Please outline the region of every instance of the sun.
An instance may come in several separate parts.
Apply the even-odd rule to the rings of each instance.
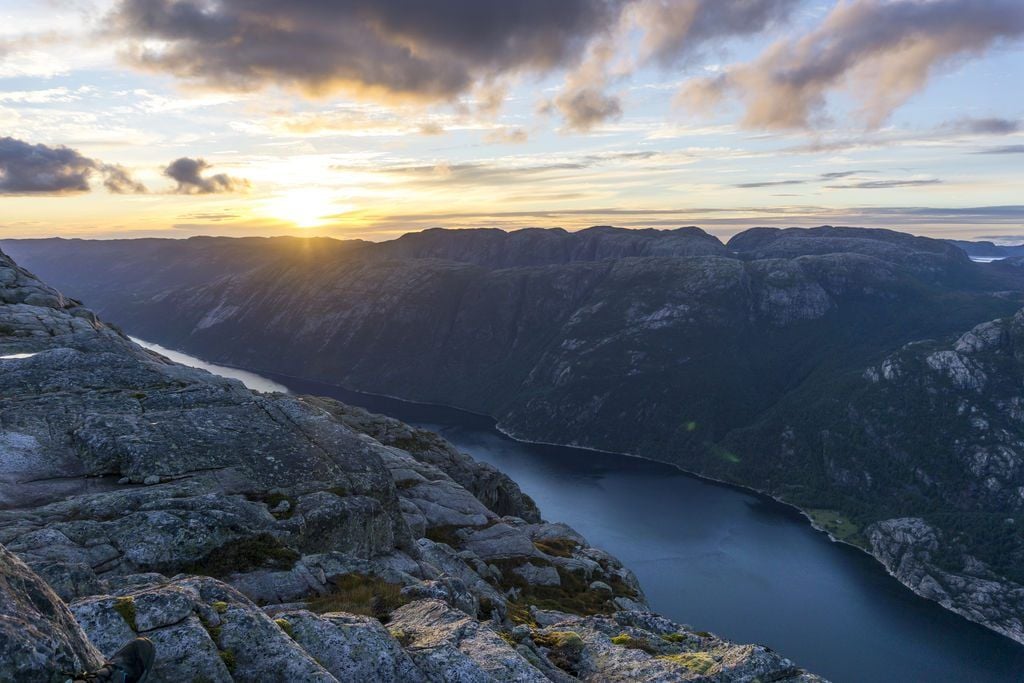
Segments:
[[[300,228],[308,228],[317,227],[330,221],[332,216],[351,210],[352,206],[336,203],[337,193],[327,188],[304,188],[284,191],[267,200],[262,207],[262,213],[273,218],[291,223]]]

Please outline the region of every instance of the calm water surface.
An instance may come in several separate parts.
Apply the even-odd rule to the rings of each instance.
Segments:
[[[610,551],[636,572],[653,608],[675,620],[740,641],[768,644],[801,665],[838,683],[939,682],[959,683],[1024,682],[1024,647],[913,595],[864,553],[829,541],[826,536],[813,530],[799,513],[767,498],[686,475],[671,466],[635,458],[566,447],[526,444],[501,435],[491,419],[448,408],[416,404],[353,392],[335,386],[263,373],[263,377],[242,379],[258,390],[283,385],[295,392],[326,395],[438,431],[459,448],[507,473],[538,502],[545,519],[564,521],[583,533],[591,544]],[[196,365],[203,362],[181,354],[174,359]],[[207,370],[220,373],[218,366],[202,363]]]

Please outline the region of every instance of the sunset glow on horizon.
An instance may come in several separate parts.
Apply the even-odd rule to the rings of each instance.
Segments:
[[[567,0],[556,7],[538,0],[509,3],[450,0],[435,3],[301,0],[289,3],[230,0],[0,0],[0,238],[299,234],[380,240],[427,227],[585,227],[596,224],[665,228],[696,224],[723,238],[751,226],[859,225],[941,236],[1024,241],[1024,121],[1024,5],[1016,0],[757,0],[743,3],[702,0]]]

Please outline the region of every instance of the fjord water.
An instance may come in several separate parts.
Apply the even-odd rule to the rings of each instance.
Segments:
[[[690,476],[671,466],[638,458],[567,447],[521,443],[500,433],[489,418],[446,407],[419,404],[349,391],[340,387],[266,373],[261,376],[211,364],[177,352],[173,360],[237,377],[258,391],[279,390],[283,386],[296,393],[324,395],[439,432],[459,448],[505,472],[536,500],[545,519],[566,522],[582,533],[592,544],[613,553],[636,572],[653,608],[674,620],[742,642],[763,643],[835,683],[940,682],[957,683],[1024,682],[1024,647],[914,595],[885,572],[880,564],[859,550],[829,541],[796,511],[769,498]]]

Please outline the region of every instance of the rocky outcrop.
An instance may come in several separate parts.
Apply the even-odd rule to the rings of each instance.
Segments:
[[[323,397],[310,397],[305,400],[325,409],[343,423],[362,433],[366,434],[383,444],[404,450],[417,461],[440,469],[497,515],[511,515],[533,522],[540,521],[540,516],[535,503],[524,493],[515,482],[492,466],[477,461],[454,448],[437,434],[410,426],[395,419],[379,415]]]
[[[938,602],[948,609],[1020,642],[1024,642],[1024,586],[998,575],[978,559],[965,552],[955,539],[948,539],[921,518],[899,518],[876,523],[866,530],[874,554],[890,573],[921,596]],[[940,552],[948,555],[952,550],[958,557],[954,570],[948,569],[950,562],[937,566],[936,557]]]
[[[820,457],[827,466],[818,491],[827,491],[831,510],[856,509],[866,500],[876,501],[871,510],[859,512],[848,525],[838,525],[829,510],[816,512],[828,532],[868,550],[898,579],[919,594],[1011,638],[1024,642],[1024,475],[1024,413],[1020,392],[1024,376],[1024,310],[1011,316],[981,323],[953,338],[912,342],[836,386],[828,400],[817,404],[802,396],[805,413],[798,419],[782,409],[767,418],[757,439],[775,449],[772,455],[794,467]]]
[[[13,553],[0,546],[0,676],[5,680],[33,683],[50,683],[63,679],[67,674],[97,667],[102,662],[101,655],[90,642],[65,605],[43,580],[36,575]]]
[[[53,681],[72,671],[92,667],[136,635],[152,639],[159,655],[151,681],[451,681],[694,680],[689,655],[704,657],[694,641],[681,668],[662,662],[621,666],[593,647],[593,669],[576,668],[548,642],[543,625],[576,618],[579,630],[648,609],[634,574],[565,525],[544,522],[533,502],[505,475],[462,454],[435,435],[325,399],[251,392],[238,382],[180,366],[141,348],[72,299],[67,299],[0,255],[0,544],[0,679]],[[799,680],[804,674],[781,658],[725,654],[716,639],[705,655],[741,678],[769,673],[776,680]]]

